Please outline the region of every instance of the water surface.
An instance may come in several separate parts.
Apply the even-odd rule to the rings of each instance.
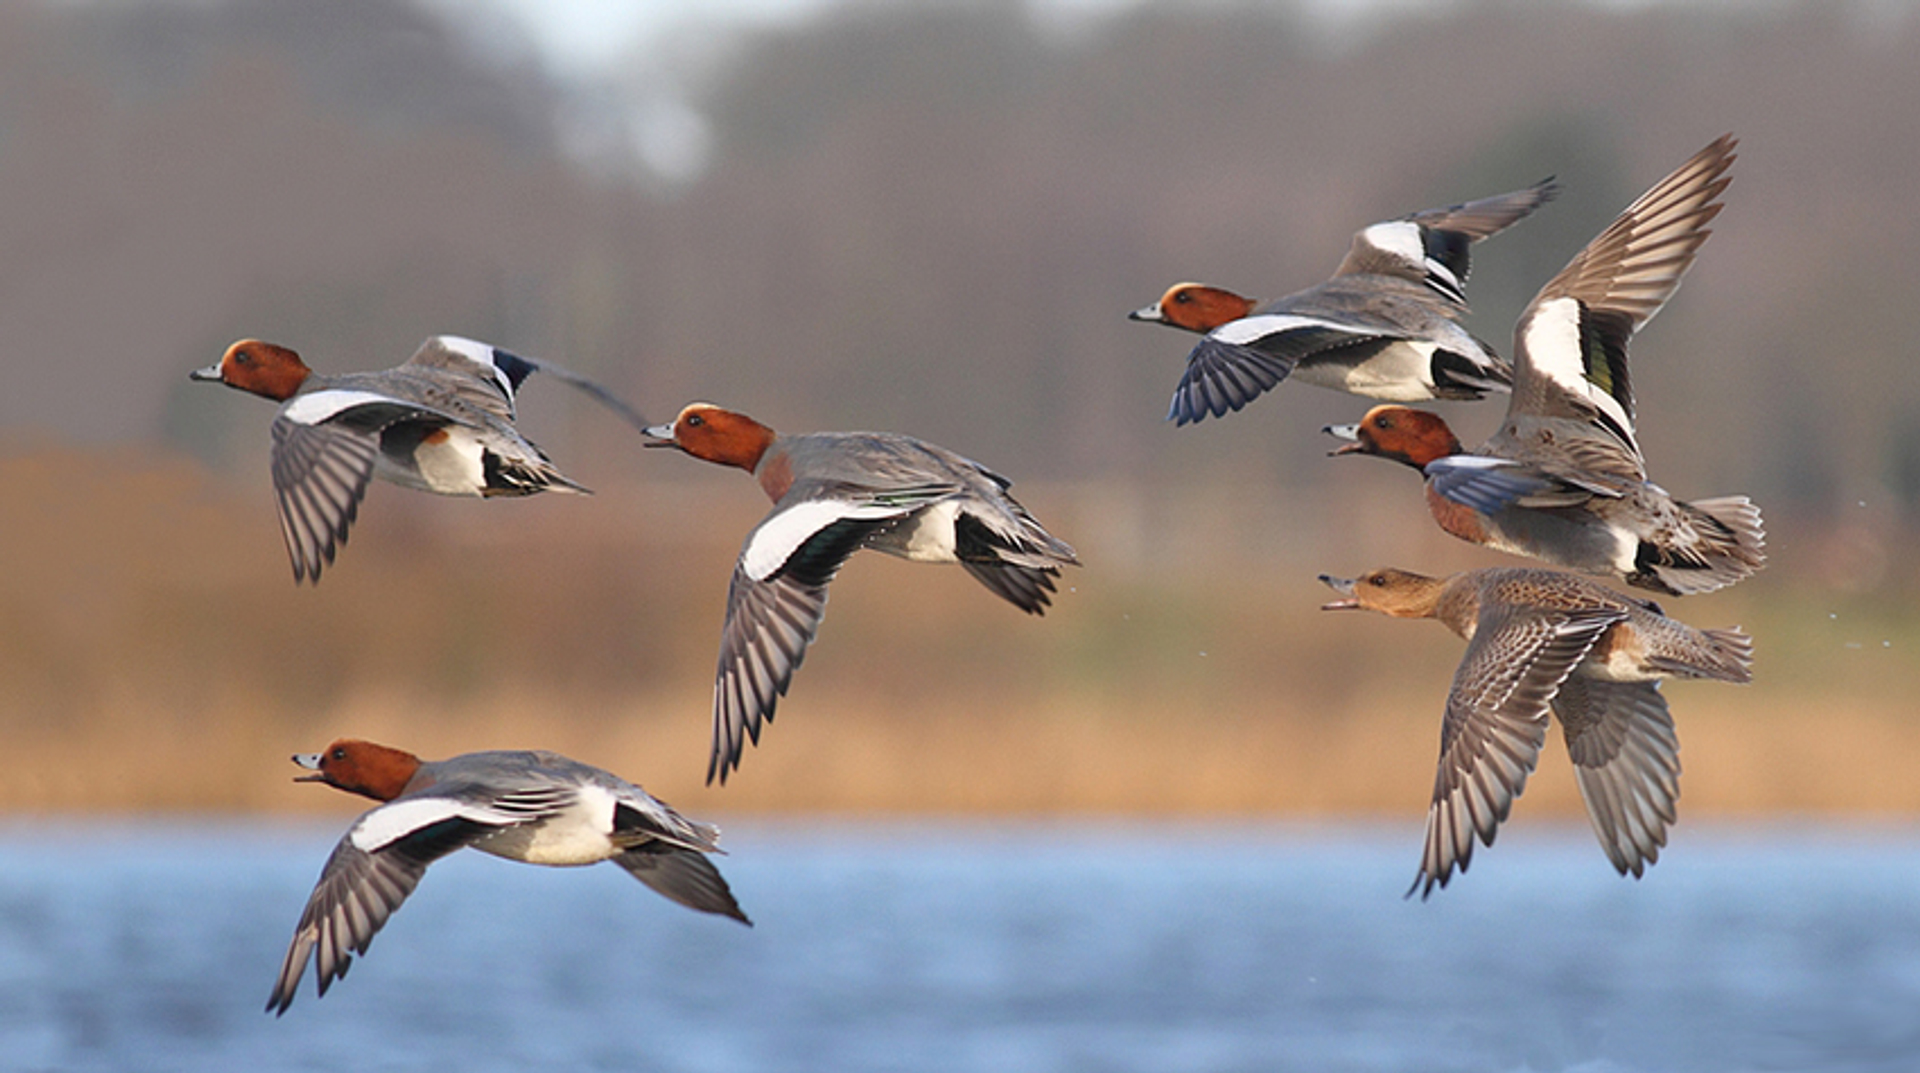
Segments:
[[[339,828],[277,824],[58,823],[0,829],[0,1068],[36,1070],[372,1070],[959,1071],[1790,1070],[1920,1070],[1920,829],[1680,827],[1665,858],[1640,882],[1618,879],[1584,829],[1517,827],[1429,903],[1401,899],[1418,860],[1418,828],[1004,823],[780,823],[743,819],[727,825],[725,870],[756,928],[693,914],[659,899],[612,866],[545,870],[465,852],[439,863],[345,979],[316,1001],[310,974],[284,1019],[261,1012],[294,923]]]

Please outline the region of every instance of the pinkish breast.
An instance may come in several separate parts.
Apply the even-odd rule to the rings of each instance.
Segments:
[[[1477,544],[1488,544],[1488,530],[1484,519],[1478,511],[1439,495],[1429,483],[1426,489],[1426,497],[1431,514],[1443,530],[1461,539]]]
[[[778,502],[787,492],[795,481],[790,456],[783,450],[775,448],[764,455],[755,471],[756,477],[763,489],[773,501]]]

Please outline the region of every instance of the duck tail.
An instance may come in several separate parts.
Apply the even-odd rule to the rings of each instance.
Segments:
[[[1677,596],[1710,592],[1742,580],[1760,570],[1765,562],[1763,525],[1760,510],[1745,496],[1732,496],[1677,504],[1684,524],[1670,547],[1643,546],[1642,572],[1658,580],[1656,587]]]
[[[1719,680],[1739,684],[1749,683],[1752,679],[1753,639],[1740,628],[1698,630],[1676,623],[1682,634],[1672,639],[1678,644],[1650,657],[1649,663],[1662,673],[1682,678]]]
[[[1753,639],[1739,627],[1723,629],[1710,629],[1701,631],[1710,643],[1710,658],[1708,666],[1719,673],[1712,676],[1727,681],[1744,684],[1752,680]]]

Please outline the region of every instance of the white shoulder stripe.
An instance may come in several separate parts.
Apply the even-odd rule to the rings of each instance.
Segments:
[[[445,797],[428,796],[402,799],[382,806],[364,814],[349,832],[353,845],[364,852],[373,853],[434,824],[454,819],[464,819],[495,826],[507,826],[526,821],[527,817],[503,812]]]
[[[373,404],[405,404],[400,400],[376,392],[342,389],[325,389],[295,396],[281,411],[281,416],[290,421],[306,425],[319,425],[338,416],[344,411],[359,406]]]
[[[1563,296],[1540,302],[1527,318],[1516,348],[1534,371],[1570,395],[1587,401],[1617,422],[1622,429],[1633,430],[1633,423],[1617,399],[1588,380],[1580,337],[1580,302],[1574,298]]]
[[[1430,471],[1459,470],[1477,469],[1484,470],[1517,467],[1520,463],[1505,459],[1488,456],[1467,454],[1455,454],[1437,458],[1426,467]]]
[[[913,508],[830,499],[814,499],[794,504],[769,515],[753,533],[741,556],[741,568],[753,581],[763,581],[776,572],[809,540],[823,530],[842,520],[873,520],[900,517],[912,512]]]
[[[1357,334],[1376,334],[1339,321],[1288,313],[1252,314],[1223,325],[1211,332],[1209,337],[1219,342],[1237,345],[1248,345],[1277,334],[1304,328],[1341,331]]]

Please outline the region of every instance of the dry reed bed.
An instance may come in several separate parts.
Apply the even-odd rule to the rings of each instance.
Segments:
[[[434,754],[540,744],[619,770],[694,813],[762,811],[1323,815],[1377,814],[1417,820],[1431,784],[1441,702],[1460,644],[1437,625],[1322,612],[1313,573],[1397,562],[1438,570],[1498,561],[1447,540],[1393,499],[1281,505],[1209,488],[1170,493],[1022,485],[1025,501],[1080,547],[1090,567],[1070,574],[1053,614],[1029,620],[982,593],[963,574],[864,556],[839,579],[822,636],[770,730],[726,788],[704,788],[708,692],[726,578],[739,538],[765,507],[738,479],[606,487],[594,501],[550,497],[511,505],[450,502],[376,489],[339,567],[315,590],[291,585],[263,486],[230,486],[179,460],[39,451],[0,459],[0,472],[20,504],[0,539],[10,567],[0,578],[0,809],[15,811],[234,810],[349,812],[353,801],[292,783],[286,755],[354,734]],[[1774,570],[1730,593],[1669,604],[1701,626],[1744,622],[1760,640],[1759,680],[1749,688],[1675,682],[1668,687],[1684,744],[1683,817],[1803,811],[1920,815],[1920,720],[1915,713],[1920,625],[1897,590],[1868,595],[1794,587],[1793,543],[1777,541]],[[1523,816],[1577,816],[1579,802],[1556,736],[1518,812]]]

